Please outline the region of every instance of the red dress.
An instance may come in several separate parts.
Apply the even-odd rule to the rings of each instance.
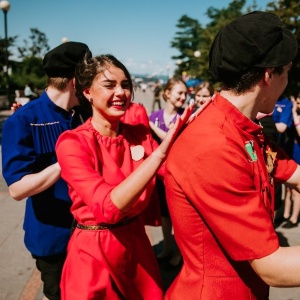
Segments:
[[[126,111],[124,115],[121,120],[123,123],[135,125],[138,124],[142,124],[146,126],[150,131],[149,120],[145,107],[141,104],[132,102]],[[154,226],[161,226],[161,215],[158,194],[155,186],[149,203],[149,204],[143,212],[141,216],[145,225]]]
[[[146,126],[122,124],[119,136],[115,138],[100,135],[93,127],[90,118],[86,123],[72,131],[68,131],[62,134],[58,140],[56,149],[58,160],[62,170],[61,174],[63,179],[68,183],[69,191],[73,204],[71,209],[72,213],[79,224],[92,225],[103,223],[114,224],[126,219],[139,215],[148,204],[154,185],[154,179],[150,183],[129,212],[123,213],[115,206],[110,197],[111,190],[121,182],[158,146],[152,138]],[[62,299],[68,300],[97,299],[150,299],[162,299],[163,295],[160,273],[151,245],[144,229],[144,225],[141,218],[137,219],[129,224],[112,229],[98,230],[84,230],[76,228],[70,240],[68,248],[68,254],[63,270],[61,283]],[[138,145],[142,145],[145,151],[143,159],[132,159],[131,150]]]
[[[248,261],[268,256],[279,248],[279,242],[273,224],[273,178],[279,182],[288,180],[298,166],[280,150],[273,147],[263,139],[261,127],[243,115],[227,100],[217,95],[209,105],[181,134],[172,147],[167,159],[165,180],[168,202],[176,240],[184,259],[184,264],[179,274],[167,292],[165,298],[172,300],[191,299],[214,300],[241,300],[268,299],[269,287],[253,270]],[[275,160],[267,172],[265,159],[268,152]]]

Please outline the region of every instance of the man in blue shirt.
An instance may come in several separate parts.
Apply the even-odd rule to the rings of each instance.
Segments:
[[[278,135],[277,144],[282,148],[292,157],[293,156],[294,138],[294,124],[293,120],[292,109],[293,105],[290,99],[286,97],[282,94],[276,103],[272,117],[275,123]],[[290,214],[291,196],[291,190],[287,187],[277,184],[276,187],[277,191],[275,201],[276,212],[274,221],[276,227],[280,226],[282,222],[287,220]],[[282,190],[284,190],[284,198],[284,202],[282,199]]]
[[[283,96],[281,96],[276,103],[274,111],[272,115],[274,121],[278,132],[279,134],[279,144],[291,157],[293,148],[294,140],[293,125],[294,127],[292,112],[292,105],[293,107],[291,100]]]
[[[60,300],[60,291],[59,286],[62,268],[66,255],[67,244],[69,240],[72,217],[70,210],[71,204],[66,183],[60,177],[60,171],[55,152],[55,145],[60,133],[78,126],[80,122],[72,108],[79,104],[75,94],[74,81],[75,67],[89,50],[86,44],[75,42],[67,42],[53,49],[46,54],[43,61],[43,66],[48,78],[48,86],[41,96],[34,101],[27,104],[20,108],[4,123],[2,135],[2,165],[3,175],[9,188],[10,195],[16,200],[27,198],[24,225],[25,236],[24,240],[27,248],[35,259],[37,267],[41,272],[41,277],[44,284],[44,295],[51,300]]]

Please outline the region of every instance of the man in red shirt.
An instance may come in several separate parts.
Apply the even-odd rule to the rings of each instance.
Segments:
[[[274,197],[274,182],[286,182],[293,188],[300,192],[300,167],[283,152],[263,137],[262,128],[256,118],[258,112],[268,114],[272,112],[276,102],[288,83],[288,72],[297,53],[298,47],[295,37],[283,27],[280,20],[275,14],[263,12],[254,12],[238,18],[219,31],[210,50],[209,66],[212,76],[223,83],[222,91],[214,96],[212,100],[190,125],[181,134],[173,146],[167,159],[165,181],[169,208],[173,223],[176,240],[183,256],[184,262],[183,268],[167,292],[166,299],[224,299],[268,299],[269,286],[300,286],[300,247],[281,248],[273,225]]]

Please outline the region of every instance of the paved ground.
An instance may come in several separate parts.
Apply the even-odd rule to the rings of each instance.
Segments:
[[[25,201],[15,201],[9,196],[7,188],[2,176],[0,176],[0,276],[0,300],[43,300],[43,295],[41,289],[40,273],[35,269],[34,261],[24,246],[23,241],[23,232],[22,227]],[[284,246],[300,245],[300,225],[296,228],[288,229],[284,229],[280,227],[276,230]],[[271,288],[270,300],[300,300],[300,288]],[[162,236],[160,227],[146,227],[148,234],[155,251],[159,251],[161,246]],[[135,101],[143,103],[149,112],[151,104],[152,94],[150,90],[145,93],[137,92]],[[164,271],[162,267],[162,273],[165,289],[171,283],[176,273],[175,271],[171,272]],[[8,111],[0,111],[0,121],[7,115]]]

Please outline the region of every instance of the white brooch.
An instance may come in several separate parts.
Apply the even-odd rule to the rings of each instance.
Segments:
[[[140,145],[135,145],[137,146],[132,146],[130,147],[131,155],[132,159],[136,161],[138,161],[144,157],[145,150],[144,152],[144,147]]]

